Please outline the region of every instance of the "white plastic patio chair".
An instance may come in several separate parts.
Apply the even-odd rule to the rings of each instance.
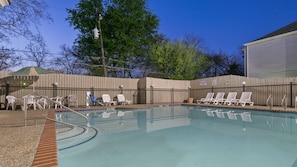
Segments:
[[[50,106],[47,99],[45,97],[41,97],[41,98],[37,100],[37,103],[44,109],[46,109],[47,105],[49,110],[50,108]]]
[[[6,109],[7,111],[10,105],[13,111],[14,109],[15,111],[16,105],[16,97],[15,97],[11,95],[7,95],[6,97],[7,101]]]
[[[30,107],[33,107],[34,110],[36,110],[36,99],[34,95],[25,95],[27,96],[23,96],[23,99],[26,105],[26,106],[23,107],[27,107],[28,110]]]
[[[64,97],[58,96],[50,98],[53,102],[54,100],[55,109],[57,109],[60,105],[60,108],[62,108],[62,104]]]
[[[74,104],[76,108],[77,106],[78,108],[78,99],[76,95],[72,94],[71,94],[67,96],[67,101],[68,107],[71,107],[71,104]]]

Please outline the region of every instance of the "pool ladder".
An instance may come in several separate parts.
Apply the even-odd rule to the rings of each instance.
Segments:
[[[267,99],[266,102],[266,106],[269,106],[271,110],[273,106],[273,99],[271,94],[270,94]]]
[[[281,102],[281,106],[284,107],[285,110],[287,107],[287,98],[285,93],[284,95]]]
[[[267,99],[266,102],[266,106],[269,106],[271,110],[273,106],[273,98],[271,94],[270,94]],[[281,101],[281,102],[280,106],[281,105],[282,108],[283,106],[285,110],[287,107],[287,98],[285,93]],[[296,99],[297,101],[297,96]]]

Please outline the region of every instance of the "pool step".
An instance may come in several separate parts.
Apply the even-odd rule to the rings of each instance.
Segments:
[[[79,135],[85,132],[87,130],[83,127],[78,127],[78,126],[76,127],[71,127],[66,129],[66,128],[61,129],[57,129],[56,131],[57,133],[57,138],[56,136],[57,141],[62,140],[69,138],[71,138]]]
[[[77,127],[77,129],[75,130],[71,130],[66,132],[60,133],[57,134],[57,139],[58,149],[59,151],[74,147],[80,145],[89,141],[95,137],[98,133],[98,132],[95,128],[89,127]],[[63,134],[64,133],[66,134]]]

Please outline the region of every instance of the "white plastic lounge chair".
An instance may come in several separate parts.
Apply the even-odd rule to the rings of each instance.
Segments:
[[[226,99],[223,100],[224,103],[223,104],[227,105],[231,105],[234,100],[236,100],[237,92],[229,92]]]
[[[87,95],[89,98],[91,103],[95,106],[97,104],[101,105],[101,106],[105,105],[101,103],[99,99],[98,101],[97,97],[96,99],[94,95],[91,95],[93,94],[89,91],[88,90]]]
[[[13,111],[14,109],[15,111],[16,105],[16,97],[15,97],[11,95],[7,95],[6,97],[7,101],[6,109],[7,111],[10,105]]]
[[[213,92],[209,92],[209,94],[208,92],[205,98],[201,98],[200,100],[197,100],[197,103],[209,103],[213,101],[214,93]]]
[[[251,98],[252,92],[242,92],[240,99],[237,101],[236,102],[237,105],[239,105],[239,104],[243,106],[247,105],[245,104],[250,104],[248,105],[253,106],[254,102],[251,101]]]
[[[240,114],[241,117],[243,121],[248,122],[252,122],[251,115],[251,113],[249,112],[244,112]]]
[[[116,103],[116,101],[111,100],[111,98],[109,94],[103,94],[102,97],[103,104],[108,105],[115,105]]]
[[[123,94],[119,94],[118,93],[117,98],[119,104],[125,104],[123,105],[127,104],[131,104],[131,101],[130,100],[126,100],[124,95]]]
[[[213,104],[217,105],[221,102],[223,102],[225,93],[223,92],[218,92],[216,96],[213,101]]]

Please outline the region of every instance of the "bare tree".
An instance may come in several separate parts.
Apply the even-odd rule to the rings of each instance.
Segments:
[[[17,37],[21,36],[26,38],[26,39],[30,40],[35,37],[34,32],[38,32],[38,26],[40,25],[41,21],[41,20],[45,20],[52,21],[52,19],[47,11],[48,6],[46,2],[42,0],[13,0],[9,6],[6,6],[0,10],[0,42],[7,41],[12,37]]]
[[[46,44],[42,36],[40,34],[35,37],[35,41],[34,42],[30,42],[26,47],[27,52],[24,52],[24,55],[31,61],[35,62],[38,67],[44,66],[46,65],[46,61],[50,54],[46,47]]]
[[[208,55],[208,59],[211,61],[211,65],[204,73],[205,76],[211,77],[225,75],[229,74],[238,75],[243,75],[243,64],[241,60],[240,59],[239,60],[240,56],[228,55],[224,53],[221,51],[217,52],[215,52]]]
[[[50,22],[52,21],[52,19],[47,11],[47,3],[43,0],[13,0],[10,5],[4,7],[0,9],[0,43],[8,46],[12,38],[16,38],[19,39],[23,38],[29,41],[38,41],[39,36],[39,32],[38,28],[42,21],[46,20]],[[21,60],[20,55],[17,56],[14,52],[12,48],[2,48],[0,60],[1,64],[1,69],[8,69],[15,66],[19,65]],[[27,46],[33,49],[32,52],[36,52],[35,43],[32,43]],[[38,64],[41,65],[39,61],[38,60]],[[36,51],[39,52],[40,50]]]
[[[60,47],[62,51],[60,52],[61,56],[57,57],[54,61],[55,66],[58,67],[54,70],[57,71],[62,72],[68,74],[81,74],[86,73],[86,71],[79,59],[77,59],[77,54],[73,49],[69,47],[64,44],[65,45],[60,46]]]
[[[202,38],[196,35],[193,35],[187,34],[183,40],[183,42],[187,47],[191,47],[196,49],[196,50],[201,52],[205,50],[204,42]]]
[[[14,66],[20,65],[21,64],[21,60],[19,56],[15,56],[15,54],[13,50],[2,47],[1,49],[0,47],[0,70],[6,70],[11,67]]]

